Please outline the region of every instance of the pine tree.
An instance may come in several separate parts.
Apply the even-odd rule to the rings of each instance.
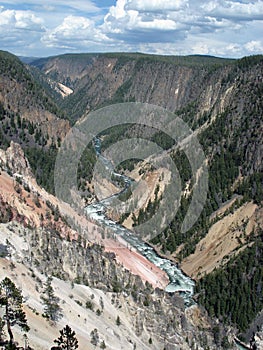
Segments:
[[[106,349],[106,345],[104,340],[103,340],[100,345],[101,350],[102,349]]]
[[[3,316],[9,337],[9,342],[10,348],[14,343],[14,338],[12,328],[14,325],[18,325],[23,331],[28,332],[30,328],[27,323],[26,315],[22,308],[22,302],[23,298],[21,292],[10,279],[7,277],[1,281],[0,286],[0,307],[3,308]],[[3,321],[1,324],[3,325]]]
[[[42,296],[41,297],[42,300],[44,305],[44,316],[48,317],[50,320],[55,322],[59,320],[62,316],[61,311],[62,311],[59,305],[59,298],[55,296],[53,287],[52,286],[52,278],[53,277],[49,276],[45,284],[45,288]]]
[[[121,325],[120,317],[118,316],[117,315],[116,321],[116,325],[119,326]]]
[[[4,320],[0,317],[0,341],[3,341],[4,339],[4,328],[5,324]]]
[[[95,327],[94,331],[93,329],[90,334],[91,338],[91,344],[92,344],[96,347],[98,345],[99,341],[99,336],[98,331]]]
[[[54,340],[54,343],[57,343],[60,348],[63,349],[69,350],[73,350],[78,348],[78,340],[77,340],[75,332],[67,325],[61,330],[60,331],[60,337],[59,335],[58,339]]]

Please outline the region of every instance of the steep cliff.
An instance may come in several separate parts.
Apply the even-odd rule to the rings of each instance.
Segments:
[[[47,143],[51,145],[52,137],[56,141],[58,137],[62,138],[68,130],[69,126],[67,121],[61,119],[63,114],[43,88],[37,82],[34,77],[22,62],[16,57],[4,51],[0,51],[0,115],[2,127],[5,132],[5,136],[8,140],[15,138],[21,142],[27,143],[32,145],[37,132],[46,139],[48,138]]]
[[[213,90],[209,87],[208,80],[215,81],[220,85],[220,80],[226,76],[231,69],[233,61],[214,58],[189,56],[190,57],[168,57],[133,54],[106,54],[90,55],[66,55],[34,61],[32,65],[40,68],[48,77],[73,89],[74,93],[64,100],[62,106],[71,111],[71,115],[74,120],[89,111],[107,104],[129,101],[144,102],[162,106],[171,111],[175,111],[196,100],[206,88]]]
[[[149,103],[164,107],[187,122],[197,135],[206,156],[209,174],[209,187],[206,204],[200,217],[192,229],[185,233],[180,232],[181,223],[191,202],[191,188],[189,189],[193,176],[185,155],[177,151],[171,153],[180,171],[183,195],[180,208],[175,218],[166,230],[151,242],[163,254],[180,261],[185,271],[197,279],[215,270],[211,277],[204,277],[201,284],[202,292],[199,296],[199,301],[205,305],[211,315],[215,315],[226,322],[233,324],[243,331],[248,327],[253,327],[253,318],[261,310],[263,301],[261,296],[262,274],[254,273],[258,268],[260,253],[248,272],[240,265],[239,256],[251,256],[254,244],[260,251],[260,241],[262,237],[262,197],[263,179],[262,175],[263,161],[262,157],[263,151],[262,125],[263,56],[246,57],[239,60],[223,60],[206,57],[187,57],[183,58],[120,54],[102,54],[100,55],[66,55],[47,59],[33,63],[41,68],[46,76],[69,86],[75,91],[63,100],[61,106],[71,113],[73,121],[94,109],[110,104],[131,101]],[[232,305],[234,315],[228,316],[227,306],[217,300],[227,300],[221,285],[228,271],[235,271],[235,265],[242,269],[244,280],[250,287]],[[150,203],[124,221],[129,227],[144,220],[149,214]],[[107,146],[125,137],[136,135],[135,129],[129,131],[121,130],[109,134]],[[229,282],[229,291],[237,288],[238,275]],[[259,302],[255,303],[250,296],[254,293]],[[218,290],[216,299],[211,296]],[[210,289],[212,278],[214,290]],[[141,162],[136,169],[140,172]],[[253,304],[253,311],[247,309]],[[203,298],[207,291],[208,299]],[[255,284],[249,284],[252,278]],[[153,194],[156,188],[151,188]]]
[[[50,191],[53,192],[53,179],[48,176],[52,172],[57,149],[61,141],[69,130],[69,122],[64,119],[64,115],[53,100],[47,88],[44,87],[18,58],[4,51],[0,51],[0,148],[7,148],[11,141],[19,143],[26,152],[38,181]]]
[[[33,62],[33,74],[14,58],[4,53],[4,65],[9,68],[1,71],[1,100],[0,109],[3,131],[0,135],[1,144],[6,148],[11,139],[21,143],[27,153],[33,171],[48,190],[53,188],[45,180],[51,177],[57,149],[69,126],[69,122],[56,118],[63,115],[57,109],[52,111],[58,104],[64,111],[64,116],[73,122],[95,109],[111,104],[122,102],[144,102],[164,107],[184,120],[197,136],[205,155],[209,173],[208,195],[202,214],[191,230],[183,233],[179,230],[190,204],[194,175],[182,149],[165,150],[170,153],[179,170],[182,182],[182,192],[181,205],[176,216],[167,229],[151,242],[159,252],[181,263],[184,270],[199,281],[197,299],[206,307],[211,316],[218,318],[220,322],[230,324],[243,332],[248,328],[253,328],[253,321],[262,308],[262,267],[258,265],[262,255],[262,196],[263,192],[262,161],[263,147],[262,126],[263,56],[246,57],[240,60],[228,60],[202,56],[176,57],[166,57],[136,54],[110,54],[66,55],[42,59]],[[78,170],[84,194],[87,189],[92,192],[92,167],[96,159],[87,149]],[[126,129],[119,129],[102,136],[105,148],[118,140],[138,134],[138,130],[133,127]],[[127,219],[129,226],[147,218],[153,205],[148,203],[134,216]],[[163,134],[155,138],[148,132],[148,139],[159,142],[160,146],[170,144]],[[137,163],[131,173],[128,166],[123,166],[127,174],[143,172],[143,163]],[[5,201],[1,199],[4,220],[9,221],[11,214]],[[50,89],[57,90],[62,87],[71,94],[49,94]],[[33,77],[45,87],[38,95]],[[229,291],[236,291],[237,298],[232,298],[223,286],[227,284]],[[43,247],[50,250],[48,244],[43,240]],[[241,259],[251,262],[245,267]],[[152,186],[152,202],[156,187]],[[229,311],[229,305],[233,306],[234,313]],[[31,83],[35,92],[30,92]],[[13,217],[18,217],[13,208]],[[63,251],[63,246],[57,242]],[[71,268],[77,273],[78,269]]]
[[[139,276],[131,273],[119,261],[113,252],[107,251],[99,244],[90,241],[94,227],[61,202],[38,186],[22,150],[18,144],[11,142],[11,146],[0,154],[0,187],[1,191],[0,202],[0,226],[1,234],[0,241],[2,252],[0,260],[1,279],[8,275],[21,288],[25,297],[25,310],[31,329],[28,336],[31,347],[42,350],[49,348],[59,329],[67,322],[76,330],[82,348],[92,348],[90,334],[95,326],[99,333],[100,339],[105,341],[109,350],[129,346],[138,349],[159,349],[164,347],[169,350],[180,349],[189,350],[196,346],[203,350],[207,345],[211,349],[222,348],[227,335],[229,342],[233,341],[233,331],[229,333],[222,326],[219,334],[214,331],[216,324],[196,305],[186,310],[182,299],[176,294],[170,295],[162,290],[153,288],[149,282],[143,282]],[[53,286],[60,301],[63,318],[53,325],[42,316],[43,310],[41,298],[47,274],[54,276]],[[72,229],[67,223],[72,215],[76,221],[77,231]],[[15,329],[16,339],[22,339],[22,334]],[[120,325],[115,322],[119,315]]]

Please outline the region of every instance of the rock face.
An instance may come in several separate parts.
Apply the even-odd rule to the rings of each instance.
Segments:
[[[66,55],[48,58],[31,63],[40,68],[47,78],[63,84],[74,90],[72,94],[64,98],[61,105],[69,113],[72,120],[76,120],[92,110],[111,104],[126,102],[141,102],[161,106],[183,118],[192,129],[200,128],[200,133],[209,126],[217,121],[222,114],[226,114],[225,124],[227,137],[220,140],[223,145],[237,139],[237,149],[243,152],[248,172],[263,171],[262,160],[263,147],[261,134],[262,130],[262,101],[260,97],[262,93],[263,60],[262,56],[243,59],[239,61],[199,57],[174,57],[168,58],[156,56],[126,54],[114,55],[106,54],[96,55],[90,54],[88,55]],[[207,157],[214,157],[215,150],[211,149]]]
[[[56,277],[56,285],[65,281],[71,281],[80,288],[84,285],[89,287],[90,293],[95,295],[100,291],[103,296],[105,309],[109,309],[110,303],[112,309],[120,315],[121,323],[121,333],[118,344],[123,344],[126,335],[129,331],[129,342],[133,344],[139,341],[136,348],[141,350],[150,349],[158,350],[164,348],[170,350],[180,349],[191,350],[195,347],[204,350],[208,345],[210,349],[223,349],[215,343],[212,329],[214,325],[196,305],[186,311],[181,298],[175,295],[170,295],[159,289],[154,290],[149,284],[144,285],[138,276],[132,275],[120,265],[116,264],[114,254],[104,252],[99,245],[90,245],[85,248],[83,242],[62,240],[55,231],[44,229],[27,229],[16,223],[10,223],[6,225],[0,224],[3,235],[0,242],[8,237],[8,246],[10,258],[17,271],[23,271],[23,277],[27,268],[28,274],[34,276],[29,285],[36,285],[36,291],[33,297],[31,286],[28,290],[23,282],[23,292],[27,295],[26,308],[31,318],[29,310],[33,310],[37,314],[41,311],[39,303],[35,303],[34,300],[43,288],[42,281],[44,275],[52,275]],[[67,313],[67,323],[78,322],[78,333],[86,333],[86,342],[89,342],[88,335],[96,325],[101,335],[108,338],[106,333],[103,333],[104,326],[108,321],[103,318],[106,310],[93,321],[93,325],[82,323],[82,318],[89,317],[89,311],[82,308],[80,320],[76,321]],[[64,295],[64,291],[56,288],[56,295],[67,303],[69,298]],[[115,349],[112,340],[108,340],[107,345],[108,349]],[[34,343],[40,344],[41,332],[39,328],[39,343],[35,338]],[[16,273],[17,283],[22,284],[21,279]],[[46,320],[42,318],[42,327],[45,327]],[[72,285],[71,299],[75,289]],[[89,300],[87,295],[83,294],[84,299]],[[150,337],[153,345],[148,345]],[[38,349],[47,349],[38,345]],[[41,319],[36,323],[41,326]],[[7,275],[10,269],[5,268]],[[98,302],[92,301],[95,306]]]
[[[74,93],[68,99],[69,103],[74,101],[77,105],[72,108],[79,117],[84,112],[109,102],[114,103],[129,101],[149,103],[165,107],[171,111],[180,109],[190,102],[194,102],[201,95],[205,96],[204,107],[209,108],[213,105],[220,95],[229,93],[229,86],[224,86],[220,83],[231,71],[231,60],[220,60],[202,63],[197,60],[196,64],[187,58],[182,58],[177,61],[175,57],[168,60],[164,58],[135,55],[100,55],[65,55],[31,63],[40,68],[49,77],[73,89]],[[221,66],[221,69],[216,69],[216,65]]]
[[[98,244],[91,243],[69,227],[59,212],[54,206],[57,202],[38,188],[30,174],[31,170],[20,146],[13,143],[6,151],[1,152],[1,163],[2,171],[0,178],[1,193],[5,201],[0,201],[1,209],[7,213],[5,220],[6,224],[1,224],[1,241],[3,245],[8,241],[10,253],[9,261],[3,262],[6,272],[12,279],[13,271],[5,267],[11,262],[17,267],[16,271],[23,271],[23,275],[53,275],[60,281],[69,281],[87,286],[96,293],[100,289],[106,296],[104,301],[112,305],[113,309],[122,311],[121,319],[125,318],[125,323],[122,327],[122,332],[129,333],[129,342],[133,344],[137,343],[137,349],[154,349],[158,350],[164,347],[169,350],[180,349],[190,350],[195,346],[203,347],[208,346],[212,349],[221,349],[215,342],[213,331],[213,322],[200,310],[190,312],[186,311],[182,299],[176,295],[170,295],[159,289],[154,290],[149,283],[143,283],[139,276],[132,274],[116,261],[115,253],[105,251],[103,247]],[[31,320],[33,310],[38,314],[42,312],[39,302],[35,305],[34,298],[39,298],[39,294],[33,296],[31,287],[27,289],[27,284],[21,280],[22,276],[17,272],[15,276],[18,284],[23,286],[24,292],[28,297],[26,310]],[[35,326],[39,335],[34,337],[34,343],[38,345],[38,349],[45,350],[46,346],[41,345],[41,330],[45,325],[45,320],[40,318]],[[102,333],[107,322],[101,317],[97,320],[100,333]],[[78,330],[87,334],[86,325],[78,322]],[[57,295],[64,300],[63,290],[58,289]],[[36,285],[36,292],[42,286],[38,277]],[[81,310],[84,318],[90,317],[86,310]],[[68,323],[73,322],[71,316],[67,314]],[[115,349],[116,345],[109,343],[109,349]],[[8,168],[9,174],[5,173],[4,168]],[[20,175],[18,184],[16,172]],[[31,280],[29,286],[36,282]],[[149,339],[153,344],[149,347]],[[93,330],[89,328],[88,335]],[[48,219],[45,215],[49,212]]]
[[[69,122],[61,119],[62,114],[47,92],[51,90],[46,86],[49,81],[53,89],[62,84],[73,93],[56,100],[73,122],[96,108],[120,102],[141,102],[155,104],[168,109],[185,120],[198,136],[206,154],[207,162],[211,170],[209,200],[206,214],[208,219],[225,208],[221,222],[229,219],[236,207],[227,207],[227,202],[238,195],[234,191],[239,187],[238,196],[244,197],[244,208],[250,204],[252,212],[246,227],[242,224],[247,212],[238,220],[231,221],[231,225],[239,224],[232,233],[228,229],[220,230],[220,222],[214,222],[206,238],[202,226],[191,236],[177,239],[176,223],[158,243],[183,251],[186,245],[184,258],[188,256],[188,272],[197,277],[201,264],[197,253],[207,248],[208,253],[217,253],[209,263],[209,272],[222,262],[221,250],[226,243],[225,237],[230,235],[233,245],[226,247],[236,252],[253,230],[254,224],[261,212],[262,198],[258,189],[261,182],[263,145],[262,134],[262,91],[263,61],[261,56],[236,61],[211,58],[183,58],[120,54],[96,55],[65,55],[37,61],[33,64],[40,68],[47,78],[42,80],[45,89],[39,87],[28,69],[10,55],[0,52],[0,141],[7,152],[0,152],[0,184],[1,188],[0,205],[1,222],[8,223],[12,220],[28,226],[26,230],[13,224],[8,228],[8,236],[13,232],[21,242],[26,239],[29,243],[19,262],[43,274],[54,274],[59,278],[88,285],[110,294],[110,302],[117,310],[124,309],[128,319],[126,327],[132,329],[133,343],[136,337],[142,342],[139,349],[221,349],[226,342],[227,332],[220,326],[207,318],[204,312],[195,306],[185,311],[180,298],[153,288],[118,264],[117,254],[106,251],[98,243],[101,237],[95,236],[94,242],[81,238],[80,232],[85,228],[89,236],[93,234],[91,225],[70,208],[38,186],[32,178],[32,172],[20,146],[12,142],[8,145],[11,140],[19,142],[25,148],[37,147],[31,152],[32,168],[35,173],[41,173],[47,161],[54,162],[56,149],[69,128]],[[68,224],[68,218],[75,222],[75,231]],[[43,155],[41,167],[33,167]],[[51,158],[47,159],[49,151],[55,151]],[[193,255],[196,263],[192,272]],[[222,245],[217,246],[219,235]],[[257,208],[251,202],[257,200]],[[48,168],[45,174],[51,175]],[[150,338],[154,345],[149,346]]]
[[[254,337],[254,343],[256,347],[256,349],[262,349],[263,347],[263,326],[262,326],[260,331],[257,332]]]
[[[4,51],[0,51],[0,118],[1,126],[4,131],[4,135],[8,141],[13,140],[31,147],[38,142],[40,134],[45,137],[47,145],[51,145],[52,141],[56,144],[57,138],[63,139],[66,133],[69,129],[69,122],[62,119],[63,115],[44,88],[40,85],[22,62],[16,57]]]
[[[23,176],[28,177],[28,176],[33,177],[33,174],[29,163],[27,159],[24,154],[24,152],[19,144],[15,143],[11,140],[10,147],[8,147],[6,151],[4,151],[0,149],[0,166],[3,167],[11,168],[12,169],[12,173],[16,173]]]

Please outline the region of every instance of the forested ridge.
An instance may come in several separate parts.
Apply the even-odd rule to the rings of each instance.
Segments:
[[[162,233],[151,241],[164,254],[171,254],[179,262],[194,253],[197,245],[207,234],[211,227],[218,218],[211,220],[211,216],[228,201],[234,198],[238,198],[224,215],[234,212],[245,203],[254,202],[261,209],[263,194],[262,132],[263,56],[246,57],[239,60],[225,60],[214,58],[193,56],[177,58],[135,54],[75,55],[66,55],[55,58],[42,59],[32,63],[34,67],[25,66],[14,56],[0,51],[0,74],[2,85],[0,92],[0,147],[6,149],[12,140],[22,145],[38,183],[50,192],[54,192],[53,177],[55,159],[63,137],[60,132],[66,124],[56,125],[51,136],[47,125],[54,123],[56,117],[59,121],[67,119],[72,123],[80,117],[97,108],[111,104],[125,102],[140,102],[155,103],[171,111],[175,117],[181,117],[195,132],[206,156],[209,174],[207,201],[199,218],[193,227],[187,232],[181,232],[181,226],[191,201],[191,193],[182,195],[180,206],[174,219]],[[219,318],[221,322],[235,326],[241,333],[246,331],[262,308],[262,230],[258,229],[244,241],[240,243],[240,251],[229,258],[227,263],[201,279],[197,284],[196,290],[198,302],[206,308],[210,316]],[[90,144],[83,154],[78,169],[78,184],[84,198],[88,199],[92,198],[92,171],[97,157]],[[194,185],[193,176],[189,162],[183,150],[174,148],[170,154],[180,174],[183,192],[186,188],[192,189]],[[131,125],[105,131],[102,135],[102,149],[125,137],[132,137],[139,131]],[[159,206],[160,198],[155,197],[133,220],[134,225],[138,225],[151,216]],[[147,138],[167,150],[174,146],[168,136],[155,130],[148,133]],[[63,98],[52,91],[52,86],[60,82],[75,90],[70,96]],[[139,162],[135,160],[119,165],[122,171],[132,170]],[[38,117],[45,114],[43,125],[39,122]],[[34,109],[38,111],[34,118],[30,119]],[[48,120],[46,112],[51,113],[53,119]],[[14,94],[14,85],[19,92]],[[175,94],[178,85],[181,91]],[[68,67],[72,69],[67,77]]]
[[[230,259],[224,268],[219,268],[199,280],[196,286],[196,291],[198,298],[198,302],[204,306],[211,317],[215,316],[223,322],[236,326],[240,332],[245,332],[248,328],[253,320],[262,309],[263,307],[263,231],[254,232],[255,237],[251,237],[251,242],[246,249]]]
[[[60,131],[56,136],[53,132],[54,127],[48,124],[48,118],[51,125],[55,118],[63,119],[66,116],[53,99],[50,93],[50,87],[42,86],[40,81],[36,79],[34,74],[15,56],[0,50],[0,79],[1,83],[0,96],[0,147],[6,149],[10,144],[11,140],[20,144],[23,148],[29,160],[38,182],[50,192],[54,192],[53,176],[52,176],[58,147],[60,146],[61,138]],[[52,119],[49,118],[51,113]],[[52,134],[48,131],[52,130]]]

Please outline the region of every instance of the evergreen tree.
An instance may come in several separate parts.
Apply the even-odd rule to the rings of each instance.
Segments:
[[[100,345],[101,350],[102,349],[106,349],[106,345],[104,340],[103,340]]]
[[[53,287],[52,286],[52,278],[53,277],[49,276],[45,284],[45,288],[42,296],[41,297],[42,300],[44,305],[44,316],[48,317],[50,320],[55,322],[62,317],[61,311],[62,311],[60,306],[59,305],[59,298],[55,296]]]
[[[78,340],[77,340],[75,332],[67,325],[61,330],[60,331],[60,337],[59,335],[58,339],[54,340],[54,343],[57,343],[60,348],[63,349],[69,350],[73,350],[78,348]]]
[[[118,316],[117,315],[116,321],[116,325],[119,326],[121,325],[120,317]]]
[[[95,327],[94,331],[93,329],[90,334],[91,338],[91,344],[92,344],[96,347],[98,345],[99,341],[99,336],[98,331]]]
[[[4,339],[4,328],[5,324],[4,320],[0,317],[0,341],[1,343]]]
[[[10,279],[7,277],[1,281],[0,286],[0,307],[3,308],[3,316],[9,337],[9,344],[11,348],[14,343],[14,338],[12,328],[14,325],[18,325],[23,331],[28,332],[30,328],[27,323],[26,315],[22,308],[22,296],[21,292]],[[3,321],[1,321],[1,325],[3,326]]]

